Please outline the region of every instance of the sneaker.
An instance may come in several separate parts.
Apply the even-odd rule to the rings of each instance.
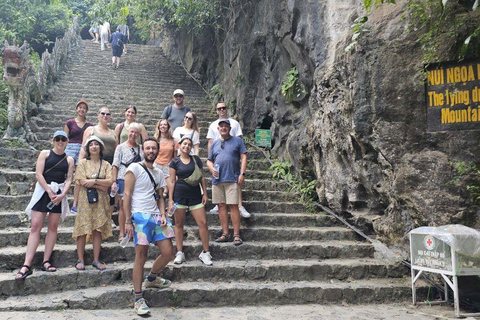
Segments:
[[[174,260],[174,264],[181,264],[185,262],[186,262],[184,253],[182,251],[178,251],[176,254],[176,256]]]
[[[163,288],[170,287],[172,282],[170,280],[159,277],[158,277],[152,282],[148,281],[147,277],[143,282],[143,286],[146,288]]]
[[[208,212],[212,213],[218,213],[218,205],[217,205]]]
[[[143,298],[142,298],[137,301],[136,301],[134,305],[134,309],[138,316],[139,315],[145,315],[150,313],[150,310],[147,304],[146,305],[146,300]]]
[[[76,214],[77,212],[77,207],[75,206],[71,208],[71,212],[72,214]]]
[[[211,258],[212,260],[212,257],[209,251],[205,252],[202,251],[200,255],[199,254],[199,258],[204,264],[209,266],[213,264]]]
[[[243,218],[250,218],[251,216],[251,214],[243,207],[245,206],[243,206],[239,208],[240,213]]]

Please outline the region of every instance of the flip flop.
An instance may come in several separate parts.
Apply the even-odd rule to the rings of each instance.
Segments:
[[[21,275],[22,276],[18,278],[16,277],[15,276],[15,280],[19,280],[24,279],[33,274],[33,270],[32,272],[31,267],[27,265],[23,265],[20,269],[20,271],[18,271],[17,275]],[[27,271],[25,272],[21,272],[22,267],[23,268],[27,268]]]

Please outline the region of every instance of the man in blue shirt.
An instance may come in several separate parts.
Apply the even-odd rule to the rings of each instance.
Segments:
[[[212,174],[212,202],[218,204],[218,210],[219,218],[222,229],[222,235],[215,241],[220,242],[228,242],[230,238],[228,226],[228,220],[227,205],[230,206],[231,217],[234,230],[234,245],[241,245],[243,242],[240,236],[240,214],[238,205],[239,201],[238,196],[238,189],[242,186],[244,182],[247,163],[247,150],[242,139],[230,135],[231,126],[229,119],[221,119],[218,124],[218,129],[222,138],[213,142],[209,151],[207,165]]]
[[[118,69],[125,42],[123,34],[119,32],[121,31],[120,30],[118,26],[115,32],[110,36],[109,41],[112,45],[112,68],[114,69]]]

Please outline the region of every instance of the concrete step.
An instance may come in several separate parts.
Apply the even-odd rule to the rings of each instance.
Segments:
[[[266,283],[253,281],[211,282],[191,282],[173,283],[171,288],[163,289],[145,289],[144,294],[150,307],[182,307],[186,308],[259,305],[318,304],[360,304],[364,303],[373,304],[406,301],[411,300],[411,290],[410,283],[404,279],[379,279],[375,281],[368,280],[344,281],[309,281],[287,282],[270,282]],[[110,285],[98,288],[79,289],[50,294],[46,297],[44,293],[36,295],[10,297],[3,301],[0,311],[21,311],[77,309],[89,310],[96,309],[114,309],[129,308],[133,307],[132,284]],[[419,296],[424,296],[429,289],[424,285],[418,289]]]
[[[343,240],[344,241],[288,241],[266,242],[257,242],[244,238],[244,244],[236,247],[231,243],[210,243],[210,251],[215,260],[227,260],[231,259],[240,260],[265,259],[269,260],[276,259],[334,259],[373,258],[375,249],[368,243]],[[101,260],[109,264],[115,262],[134,260],[134,249],[131,245],[123,248],[116,243],[110,243],[102,242]],[[12,270],[22,265],[24,261],[25,247],[5,247],[0,249],[0,270]],[[59,267],[66,267],[74,264],[77,258],[75,245],[57,244],[50,260],[55,265]],[[200,241],[184,241],[184,252],[187,257],[196,257],[202,249]],[[33,266],[38,266],[43,262],[43,244],[38,248],[33,261]],[[88,264],[92,262],[92,252],[91,245],[87,245],[85,257]],[[149,252],[149,259],[153,259],[159,254],[157,248],[151,246]]]
[[[240,233],[243,238],[249,241],[266,242],[278,241],[280,239],[283,241],[306,241],[315,240],[319,241],[340,240],[360,240],[354,232],[344,227],[299,227],[295,228],[291,227],[266,227],[262,226],[254,227],[243,228]],[[26,245],[30,232],[30,227],[8,227],[0,230],[0,248],[5,247],[21,247]],[[75,244],[75,239],[72,238],[73,227],[58,227],[57,244]],[[184,241],[200,241],[197,224],[189,224],[184,227]],[[222,233],[219,224],[209,225],[210,242],[213,242]],[[103,242],[116,242],[119,235],[119,228],[113,229],[113,237]],[[44,243],[47,228],[43,227],[40,242]]]
[[[389,264],[376,259],[348,259],[340,260],[334,259],[322,261],[316,260],[255,260],[239,261],[235,260],[223,261],[214,260],[213,266],[207,267],[195,256],[182,265],[176,265],[171,262],[159,275],[176,283],[191,282],[200,279],[207,282],[227,281],[233,278],[237,281],[283,281],[287,282],[298,281],[352,281],[364,279],[391,278],[401,278],[408,273],[408,268],[400,264]],[[16,271],[0,273],[0,296],[5,297],[39,294],[44,293],[47,286],[49,292],[54,292],[107,286],[113,283],[132,283],[132,276],[133,262],[120,262],[107,265],[107,270],[100,272],[88,264],[85,271],[78,271],[73,267],[60,268],[56,273],[48,273],[35,269],[32,275],[24,281],[14,280]],[[150,269],[154,261],[147,261],[146,270]]]

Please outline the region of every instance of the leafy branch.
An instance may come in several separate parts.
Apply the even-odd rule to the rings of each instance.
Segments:
[[[311,181],[299,179],[292,173],[293,167],[292,163],[288,161],[284,162],[274,161],[270,167],[270,169],[273,173],[273,178],[278,181],[285,181],[289,186],[289,191],[292,191],[298,193],[300,197],[299,200],[307,207],[307,211],[314,212],[316,207],[314,202],[318,200],[315,187],[316,181],[311,179]]]

